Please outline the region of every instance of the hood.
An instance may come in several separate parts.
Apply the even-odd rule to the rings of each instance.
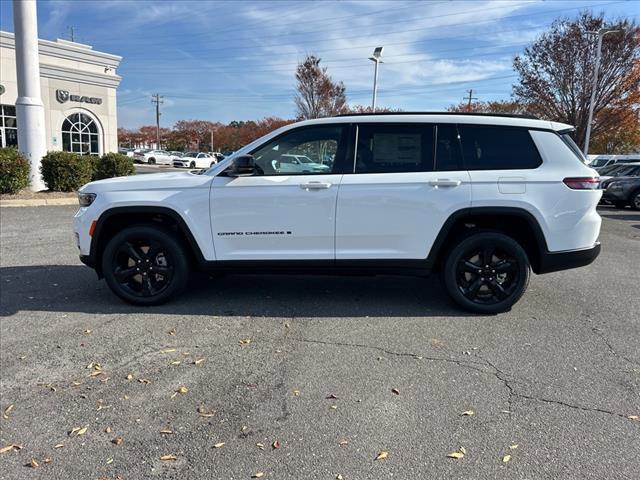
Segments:
[[[163,190],[178,190],[192,188],[208,188],[212,178],[211,176],[194,174],[189,172],[166,172],[168,173],[142,174],[124,177],[116,177],[92,182],[85,185],[79,191],[86,192],[96,193],[110,191],[122,191]]]

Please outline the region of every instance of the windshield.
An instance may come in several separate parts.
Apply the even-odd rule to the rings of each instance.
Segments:
[[[309,157],[305,156],[297,156],[297,159],[302,163],[314,163]]]
[[[196,158],[198,154],[196,153],[198,152],[189,152],[185,154],[184,153],[184,157],[192,158]]]
[[[593,168],[601,167],[606,165],[609,160],[608,158],[600,158],[596,159],[589,165]]]
[[[633,176],[637,175],[637,171],[639,168],[638,166],[632,165],[631,166],[627,165],[628,166],[623,166],[614,172],[609,175],[616,177],[625,176]]]
[[[583,163],[587,164],[588,160],[569,134],[570,133],[565,133],[560,135],[562,139],[572,151],[579,160]],[[594,166],[592,163],[592,169]]]

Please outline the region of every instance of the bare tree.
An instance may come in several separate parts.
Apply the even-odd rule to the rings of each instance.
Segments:
[[[596,54],[596,37],[589,33],[605,27],[604,15],[594,16],[586,12],[573,21],[559,20],[519,56],[514,59],[514,68],[520,76],[518,84],[514,86],[514,98],[528,111],[549,119],[576,125],[575,138],[578,144],[584,144]],[[592,132],[595,143],[610,131],[618,128],[621,123],[630,124],[630,133],[638,127],[638,114],[640,110],[640,29],[633,21],[623,19],[606,25],[622,31],[604,36],[598,83],[596,91]]]
[[[320,67],[321,59],[313,55],[309,55],[297,67],[295,76],[297,81],[296,92],[294,99],[297,109],[297,118],[301,120],[326,117],[344,113],[347,109],[345,87],[342,82],[334,82],[328,74],[326,67]]]

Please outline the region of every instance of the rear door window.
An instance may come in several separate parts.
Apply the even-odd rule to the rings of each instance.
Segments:
[[[434,126],[430,124],[360,124],[358,130],[358,136],[355,167],[355,173],[392,173],[433,171]]]
[[[435,170],[440,171],[454,171],[463,169],[462,149],[456,124],[442,124],[437,126],[435,162]]]
[[[464,154],[464,162],[467,170],[499,170],[522,169],[534,169],[541,165],[542,161],[528,130],[524,128],[497,126],[471,125],[459,125],[458,127]]]

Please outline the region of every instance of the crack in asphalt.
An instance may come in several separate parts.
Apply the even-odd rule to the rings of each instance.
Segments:
[[[601,413],[622,418],[628,421],[628,415],[623,414],[602,408],[585,406],[572,404],[561,400],[556,400],[527,394],[518,392],[512,384],[515,383],[524,383],[508,378],[510,376],[499,368],[492,362],[476,353],[474,356],[483,362],[472,362],[441,357],[435,357],[403,352],[396,352],[382,347],[363,344],[340,342],[335,342],[298,338],[293,340],[304,343],[316,344],[341,347],[350,347],[370,349],[380,351],[392,356],[405,357],[450,363],[454,364],[463,368],[469,368],[492,376],[498,379],[507,390],[508,394],[509,417],[511,417],[514,398],[525,399],[538,402],[557,405],[576,410],[591,412]],[[477,365],[485,365],[493,371],[489,371],[477,368]]]
[[[602,340],[602,342],[606,345],[610,352],[614,356],[622,359],[631,364],[636,366],[640,366],[640,362],[634,360],[624,355],[617,352],[612,345],[604,333],[597,327],[591,327],[592,333]]]

